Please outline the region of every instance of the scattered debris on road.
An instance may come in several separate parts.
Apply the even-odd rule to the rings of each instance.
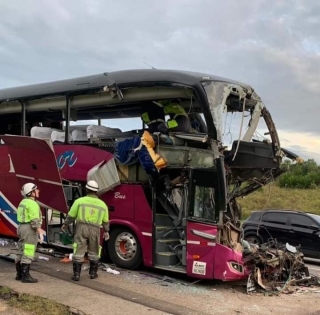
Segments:
[[[262,244],[260,248],[256,248],[249,253],[244,260],[246,265],[251,271],[247,283],[247,294],[258,293],[264,293],[268,295],[283,293],[293,293],[300,290],[301,285],[303,287],[320,286],[320,279],[316,276],[309,273],[308,267],[306,267],[303,260],[304,256],[302,252],[297,248],[286,243],[286,245],[281,244],[274,240],[266,244]]]

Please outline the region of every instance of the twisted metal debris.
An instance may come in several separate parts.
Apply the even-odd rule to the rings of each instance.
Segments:
[[[247,293],[260,292],[271,294],[278,294],[282,292],[292,293],[297,289],[299,285],[307,286],[316,285],[320,285],[320,281],[318,277],[310,274],[307,265],[306,267],[303,260],[304,256],[303,253],[299,251],[299,248],[293,247],[287,243],[284,245],[273,239],[271,242],[261,245],[261,247],[251,247],[252,250],[244,257],[244,262],[251,272],[248,279],[247,286]]]

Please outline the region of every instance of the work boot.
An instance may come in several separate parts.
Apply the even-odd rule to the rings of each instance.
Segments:
[[[72,280],[77,281],[79,281],[81,272],[82,263],[74,262],[73,265],[73,273]]]
[[[16,275],[15,280],[22,280],[22,269],[21,262],[19,261],[15,263],[16,269],[17,274]]]
[[[39,281],[36,279],[32,278],[30,274],[29,275],[30,268],[30,264],[21,264],[22,268],[22,283],[36,283]]]
[[[90,279],[94,279],[98,277],[97,270],[98,272],[98,261],[90,261],[90,267],[89,271]]]

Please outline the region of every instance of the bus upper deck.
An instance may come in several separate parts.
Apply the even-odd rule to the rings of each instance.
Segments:
[[[193,129],[192,135],[186,136],[190,145],[205,141],[205,146],[215,152],[215,159],[223,157],[230,172],[229,180],[233,186],[233,196],[249,193],[279,175],[279,167],[284,154],[281,150],[278,135],[270,114],[260,98],[251,86],[231,80],[205,74],[181,71],[148,69],[146,70],[131,70],[119,71],[90,76],[14,88],[0,90],[0,134],[15,134],[30,135],[31,126],[42,126],[60,130],[64,129],[65,134],[64,143],[68,143],[72,138],[70,134],[76,127],[70,127],[70,121],[96,120],[100,122],[104,119],[141,117],[141,104],[150,101],[156,101],[170,99],[181,99],[181,105],[186,109],[193,126],[197,126],[197,130]],[[234,141],[230,149],[225,149],[223,141],[223,129],[224,119],[223,115],[228,113],[237,113],[241,114],[240,121],[249,116],[248,127],[241,140]],[[270,138],[267,142],[252,141],[261,117],[265,120],[267,132]],[[246,189],[239,193],[239,186],[243,187],[243,181],[249,181]],[[130,131],[112,138],[130,137]],[[255,170],[254,176],[250,175],[249,169]],[[254,159],[248,158],[253,151],[255,155]],[[196,133],[208,136],[200,138]],[[66,121],[63,129],[61,121]],[[174,139],[184,136],[174,135]]]

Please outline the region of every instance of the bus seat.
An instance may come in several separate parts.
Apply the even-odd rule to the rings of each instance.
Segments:
[[[44,139],[49,139],[51,138],[52,128],[48,127],[43,127],[35,126],[33,127],[32,127],[30,132],[31,136],[32,137]]]
[[[75,130],[77,130],[86,131],[88,126],[90,125],[70,125],[69,127],[69,131],[71,132]],[[65,127],[64,128],[65,130]]]
[[[64,143],[65,141],[65,132],[63,131],[59,131],[53,130],[55,131],[52,131],[51,135],[51,139],[52,143],[59,142],[60,142]],[[69,136],[69,143],[72,139],[72,137],[70,133]]]
[[[121,129],[115,128],[111,128],[103,126],[93,125],[89,125],[87,128],[87,138],[91,138],[91,137],[95,138],[104,139],[109,138],[115,135],[119,135],[119,133],[122,133]]]
[[[71,132],[72,140],[76,142],[79,141],[79,142],[82,141],[80,142],[88,141],[87,135],[87,131],[86,130],[76,129]]]

